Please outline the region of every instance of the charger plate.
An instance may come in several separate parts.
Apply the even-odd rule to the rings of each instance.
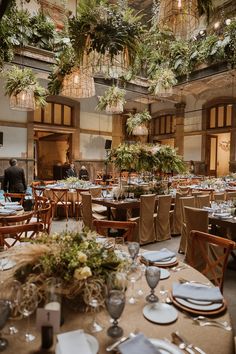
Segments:
[[[176,257],[172,257],[168,263],[168,261],[162,262],[157,262],[149,261],[142,256],[141,255],[140,261],[146,265],[156,266],[162,268],[168,268],[173,267],[177,265],[178,265],[178,261]]]
[[[180,298],[175,298],[171,291],[170,296],[170,297],[174,305],[179,308],[188,312],[197,314],[202,315],[211,315],[220,314],[220,313],[225,311],[227,307],[226,301],[227,300],[223,299],[222,303],[211,303],[207,305],[205,301],[201,304],[199,300],[198,303],[192,301],[188,301],[184,299]]]

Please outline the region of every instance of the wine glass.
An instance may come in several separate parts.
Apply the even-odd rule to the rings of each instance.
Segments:
[[[141,276],[140,283],[140,287],[137,292],[137,293],[139,296],[143,296],[144,293],[142,288],[143,286],[143,278],[145,274],[146,270],[146,265],[142,264],[140,265],[141,271]]]
[[[8,302],[4,300],[0,300],[0,330],[2,330],[3,329],[6,322],[9,316],[10,310]],[[8,345],[8,343],[7,339],[3,338],[2,337],[0,332],[0,352],[6,349]]]
[[[19,302],[19,308],[18,306],[19,311],[23,316],[27,318],[27,326],[25,336],[25,340],[26,342],[30,342],[34,340],[35,336],[29,332],[30,323],[29,322],[29,318],[31,314],[35,311],[38,305],[38,293],[36,285],[32,283],[27,283],[21,286],[21,290]]]
[[[128,301],[130,304],[134,304],[138,301],[137,300],[135,296],[135,291],[134,293],[135,285],[136,281],[140,279],[142,274],[141,268],[140,265],[134,263],[133,262],[128,270],[126,276],[129,281],[130,281],[131,285],[131,293]]]
[[[125,305],[125,294],[123,291],[119,290],[111,290],[108,294],[108,295],[105,301],[106,305],[106,307],[109,313],[113,320],[113,325],[108,328],[107,333],[110,336],[114,338],[121,337],[123,334],[123,329],[119,326],[118,325],[118,320],[120,317],[124,309]]]
[[[146,280],[151,290],[150,294],[146,297],[146,300],[151,303],[156,302],[158,302],[159,299],[158,298],[155,294],[155,289],[160,279],[160,268],[159,268],[155,266],[147,266],[146,269],[145,274]]]
[[[9,305],[10,311],[10,319],[14,318],[17,314],[20,296],[21,288],[21,283],[18,281],[14,279],[14,280],[7,281],[2,285],[1,294],[1,299],[5,300]],[[18,333],[18,329],[12,324],[10,324],[9,327],[9,334],[12,335]]]
[[[92,322],[88,324],[88,329],[91,333],[95,333],[99,332],[103,330],[103,326],[97,321],[97,317],[96,314],[100,306],[104,305],[104,289],[101,289],[100,285],[95,285],[94,283],[93,290],[87,286],[84,292],[84,299],[85,303],[91,307],[93,312],[93,317]]]
[[[139,252],[140,246],[138,242],[129,242],[128,245],[128,251],[132,259],[133,263],[135,262],[136,257],[137,257]]]

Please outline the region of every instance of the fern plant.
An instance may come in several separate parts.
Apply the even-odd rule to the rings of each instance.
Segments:
[[[129,114],[129,118],[128,118],[126,123],[127,131],[131,135],[135,127],[148,123],[152,118],[150,114],[147,110],[142,111],[144,112],[139,112],[134,114],[130,113]]]
[[[118,87],[113,85],[105,91],[104,95],[99,97],[99,101],[96,107],[97,110],[100,111],[107,110],[105,109],[109,106],[116,106],[120,103],[122,106],[126,103],[125,98],[126,91]]]
[[[4,73],[4,75],[6,78],[5,91],[5,95],[11,96],[13,95],[15,96],[21,92],[29,89],[33,91],[36,106],[46,106],[46,91],[43,87],[39,85],[35,76],[31,69],[25,68],[22,69],[14,65],[12,68]]]

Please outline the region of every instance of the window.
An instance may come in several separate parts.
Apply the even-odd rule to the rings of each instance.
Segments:
[[[39,108],[34,111],[34,122],[46,124],[60,125],[68,126],[72,126],[72,108],[69,106],[61,104],[55,103],[49,103],[43,108]]]
[[[232,116],[233,112],[232,108],[232,104],[219,104],[212,107],[208,108],[207,113],[207,128],[210,129],[221,128],[230,127],[232,123]]]
[[[171,134],[173,134],[175,131],[175,116],[171,114],[167,115],[160,116],[154,119],[154,135]]]

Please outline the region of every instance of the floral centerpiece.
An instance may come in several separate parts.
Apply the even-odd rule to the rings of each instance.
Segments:
[[[20,282],[32,282],[37,285],[39,293],[44,297],[46,280],[52,277],[59,277],[61,280],[62,295],[66,298],[71,299],[81,298],[87,304],[85,296],[89,296],[88,289],[92,293],[95,288],[102,293],[103,288],[110,273],[116,272],[125,262],[116,254],[108,241],[104,242],[98,242],[96,238],[97,234],[94,232],[84,230],[78,233],[65,231],[60,234],[45,235],[43,234],[32,243],[11,248],[8,252],[8,256],[12,259],[16,261],[16,266],[9,271],[8,278],[13,277],[17,278]]]
[[[79,179],[78,177],[68,177],[68,178],[58,181],[59,183],[64,185],[68,187],[69,188],[73,189],[80,188],[91,188],[89,187],[93,186],[92,182]]]

